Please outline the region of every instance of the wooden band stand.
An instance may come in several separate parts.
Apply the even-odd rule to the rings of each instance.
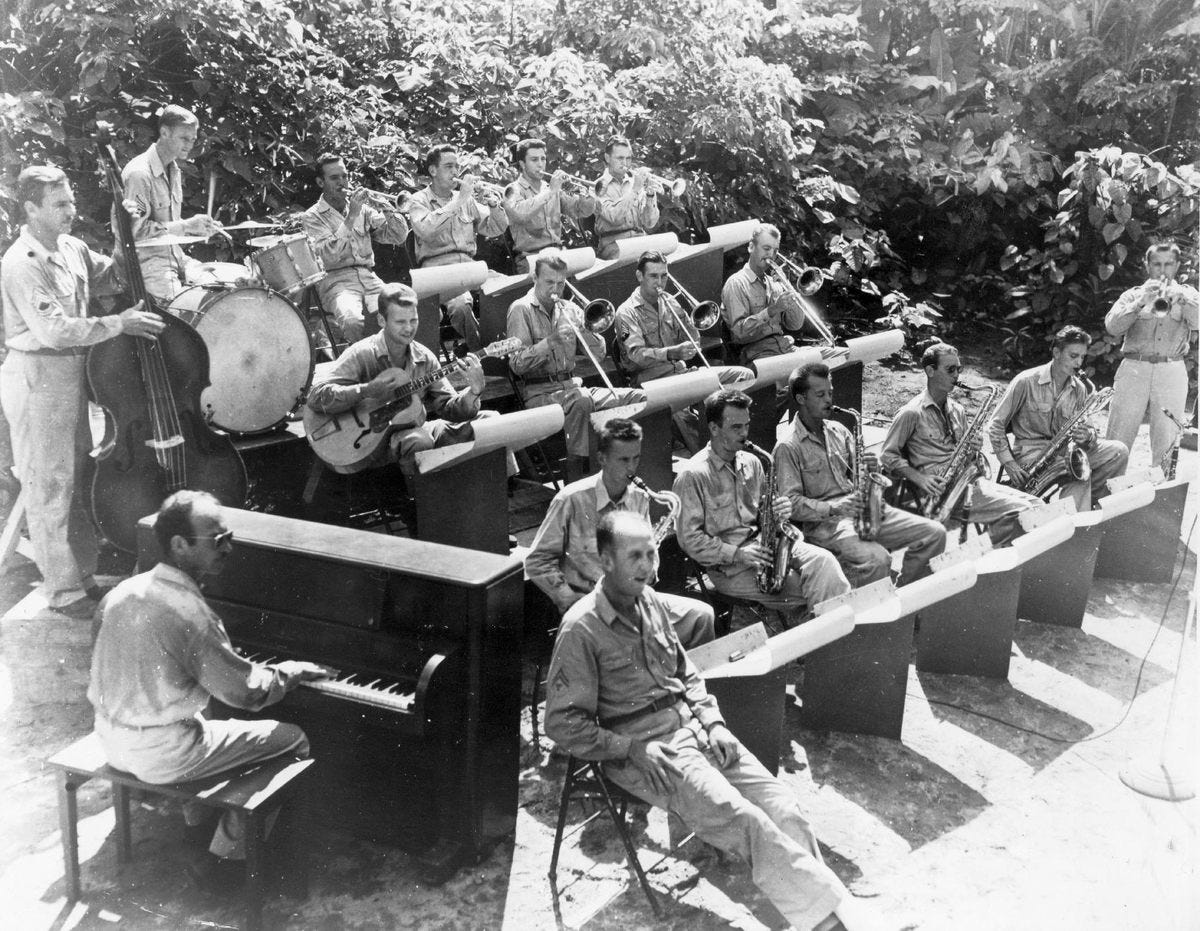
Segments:
[[[1109,482],[1110,489],[1115,493],[1143,481],[1152,482],[1155,499],[1148,505],[1131,513],[1123,520],[1115,522],[1106,527],[1097,558],[1095,573],[1097,577],[1149,583],[1166,583],[1171,581],[1180,542],[1185,504],[1190,485],[1186,477],[1163,481],[1161,470],[1156,468],[1138,475],[1127,475]]]
[[[1061,513],[1072,514],[1075,529],[1072,536],[1043,554],[1023,569],[1018,608],[1019,617],[1031,621],[1077,628],[1082,626],[1101,540],[1109,524],[1150,503],[1154,498],[1154,490],[1147,482],[1100,499],[1099,507],[1082,514],[1074,514],[1074,500],[1065,498],[1020,515],[1022,525],[1029,529],[1048,515],[1058,516],[1054,509],[1061,509]]]
[[[440,305],[459,295],[479,288],[490,274],[484,261],[467,261],[460,263],[411,269],[412,286],[418,297],[418,328],[416,339],[424,345],[435,351],[440,346],[439,333],[441,317]]]
[[[472,421],[474,440],[416,453],[417,474],[412,479],[420,538],[425,541],[502,554],[508,554],[509,525],[506,464],[508,451],[523,448],[562,429],[564,412],[558,404],[539,407]]]

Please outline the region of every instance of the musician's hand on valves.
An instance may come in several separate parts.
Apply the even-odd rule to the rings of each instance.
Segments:
[[[354,190],[347,199],[347,220],[352,220],[360,214],[364,205],[370,200],[370,190],[361,187]]]
[[[646,186],[651,174],[650,168],[644,166],[636,168],[632,173],[633,191],[642,191]]]
[[[1096,431],[1094,427],[1086,423],[1080,423],[1075,426],[1071,433],[1071,439],[1078,444],[1083,445],[1089,445],[1095,437]]]
[[[772,504],[772,511],[776,520],[780,522],[785,522],[791,519],[792,505],[789,499],[786,496],[780,495],[774,498]]]
[[[853,517],[862,511],[863,505],[861,497],[857,491],[831,500],[830,504],[831,516],[842,517]]]
[[[1018,486],[1023,484],[1028,481],[1029,475],[1028,471],[1015,461],[1002,463],[1002,467],[1009,476],[1013,483]]]
[[[755,541],[743,545],[735,551],[732,564],[736,567],[752,568],[756,569],[766,567],[770,561],[761,545]]]
[[[303,661],[289,660],[274,664],[274,668],[280,672],[289,682],[306,682],[330,678],[336,675],[337,671],[329,667],[319,664]]]
[[[877,454],[873,452],[864,452],[863,457],[863,463],[866,467],[868,472],[877,473],[881,472],[881,465]]]
[[[473,174],[467,173],[462,175],[459,179],[458,195],[461,200],[468,200],[473,198],[475,189],[476,179]]]
[[[141,301],[118,315],[121,322],[121,333],[129,335],[153,339],[165,328],[165,321],[157,314],[144,310],[144,301]]]
[[[674,761],[677,751],[667,743],[660,741],[643,741],[635,739],[630,743],[629,762],[645,775],[655,792],[661,795],[669,794],[671,787],[671,776],[682,776],[681,771]]]
[[[918,493],[923,496],[940,493],[946,485],[946,479],[940,475],[928,475],[915,470],[910,474],[906,476]]]
[[[556,193],[560,193],[567,182],[568,176],[564,170],[558,169],[551,174],[549,180],[549,186],[552,191]]]
[[[714,724],[708,731],[709,744],[721,768],[726,768],[736,762],[740,754],[740,744],[734,736],[724,724]]]

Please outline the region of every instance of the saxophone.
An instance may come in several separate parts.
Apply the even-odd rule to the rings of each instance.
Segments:
[[[1109,387],[1090,393],[1082,406],[1059,430],[1039,457],[1029,466],[1027,479],[1019,486],[1019,490],[1040,497],[1048,489],[1068,481],[1087,481],[1091,474],[1091,466],[1086,451],[1070,437],[1074,429],[1089,417],[1103,410],[1111,401],[1115,389]],[[1065,455],[1059,460],[1059,454],[1065,450]]]
[[[968,425],[940,475],[946,482],[940,494],[927,496],[921,507],[922,516],[945,524],[967,494],[973,482],[980,477],[987,477],[990,473],[990,467],[981,451],[972,452],[971,448],[999,403],[1000,387],[992,385],[973,386],[960,383],[957,387],[970,392],[985,391],[989,393]]]
[[[855,457],[855,467],[853,479],[856,493],[863,502],[862,510],[854,517],[855,532],[862,541],[872,541],[877,534],[882,520],[884,490],[892,485],[891,480],[876,472],[872,472],[867,469],[864,462],[865,450],[862,428],[862,420],[860,412],[855,409],[834,406],[833,410],[849,415],[854,419]]]
[[[660,546],[674,531],[676,520],[681,509],[680,497],[669,491],[655,492],[639,476],[633,476],[630,481],[656,502],[667,507],[668,511],[653,527],[652,538],[656,547]]]
[[[777,495],[777,476],[773,457],[765,450],[746,439],[742,447],[761,461],[766,472],[763,491],[759,501],[758,522],[758,533],[761,545],[767,554],[768,564],[757,571],[757,582],[759,590],[765,594],[777,594],[783,587],[789,567],[794,544],[803,540],[800,531],[788,521],[778,522],[774,516],[773,502]]]
[[[1159,463],[1165,481],[1171,481],[1175,479],[1181,441],[1186,428],[1184,423],[1168,409],[1163,407],[1162,412],[1172,423],[1176,427],[1176,432],[1172,442],[1162,456]]]

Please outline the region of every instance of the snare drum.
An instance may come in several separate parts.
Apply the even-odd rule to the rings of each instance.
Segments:
[[[304,288],[324,278],[326,274],[321,258],[314,252],[311,242],[304,233],[282,236],[277,243],[252,254],[251,260],[258,269],[260,277],[273,289],[293,298]]]
[[[307,324],[291,301],[269,289],[257,287],[227,288],[201,285],[185,289],[165,309],[194,327],[209,351],[209,385],[201,393],[201,408],[206,418],[219,428],[235,433],[255,433],[271,429],[282,421],[302,403],[312,378],[314,359]]]

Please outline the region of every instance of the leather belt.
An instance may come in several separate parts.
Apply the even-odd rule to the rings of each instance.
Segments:
[[[672,694],[667,694],[639,709],[628,713],[600,719],[599,724],[606,729],[610,729],[616,725],[633,721],[665,709],[674,707],[682,702],[679,696]]]
[[[1184,360],[1185,356],[1171,356],[1158,354],[1135,352],[1122,352],[1123,358],[1137,361],[1153,363],[1163,363],[1180,361]]]
[[[97,711],[95,716],[105,722],[109,727],[136,732],[141,732],[166,727],[171,727],[187,723],[193,719],[189,718],[160,724],[132,725],[116,721],[104,714]]]
[[[546,384],[550,383],[571,384],[571,377],[549,376],[533,376],[531,377],[524,377],[523,381],[528,385]]]

